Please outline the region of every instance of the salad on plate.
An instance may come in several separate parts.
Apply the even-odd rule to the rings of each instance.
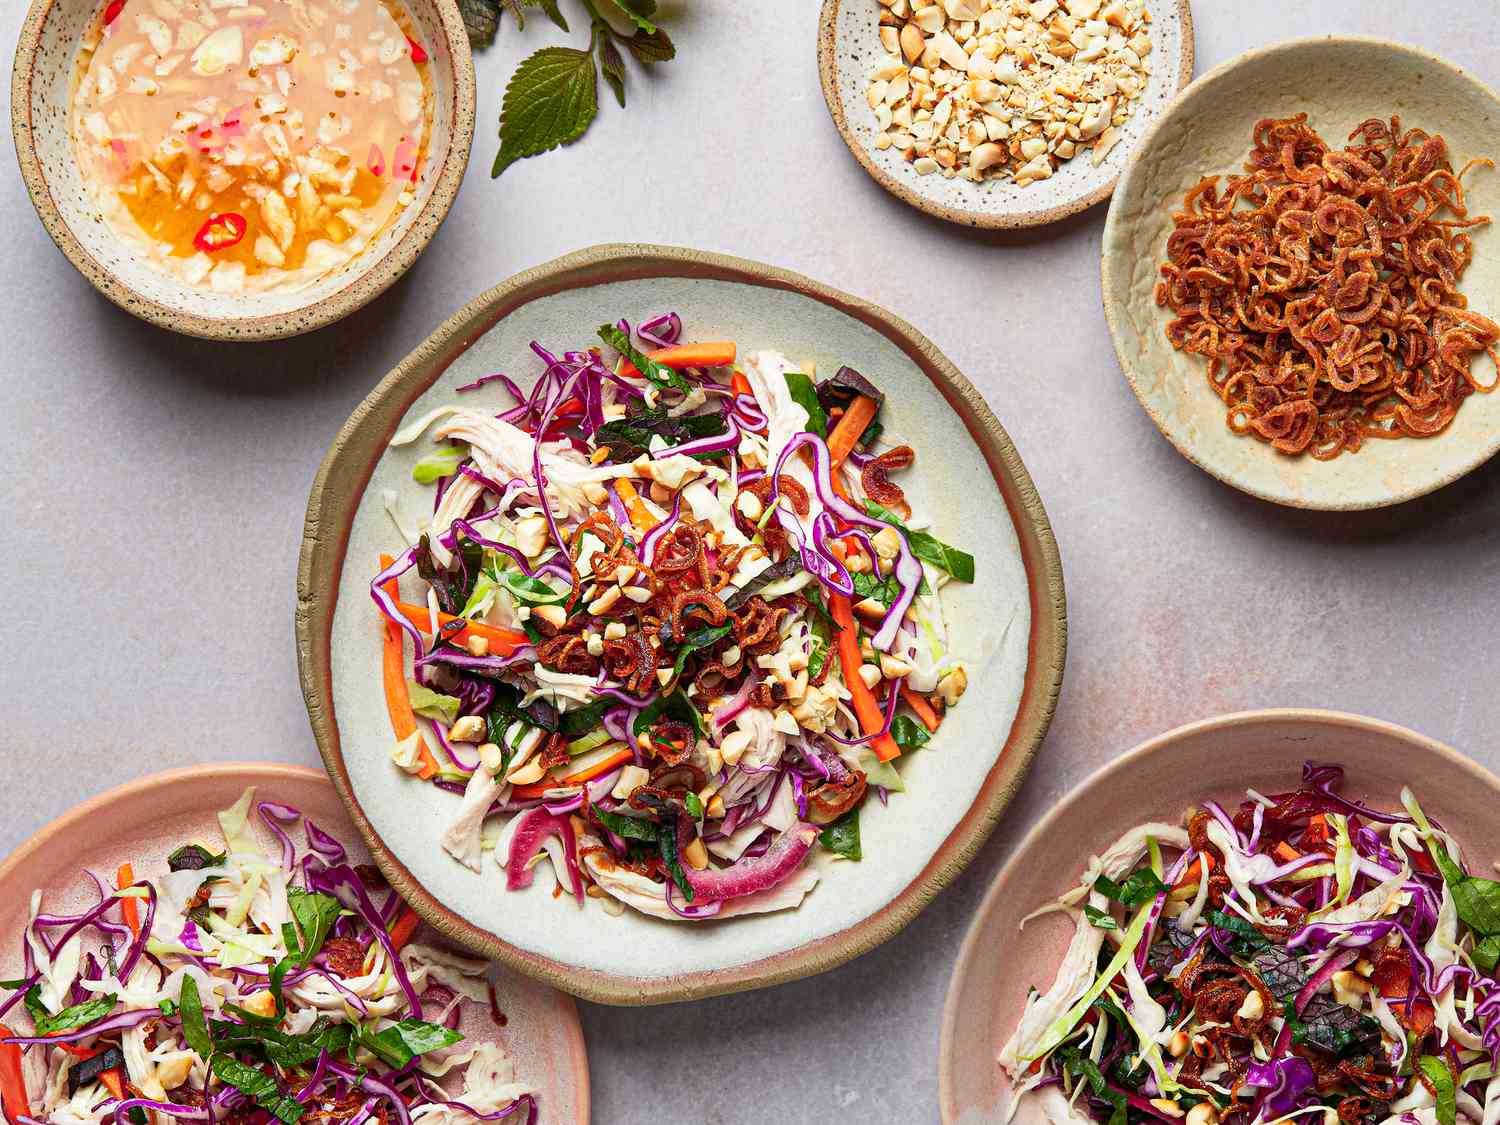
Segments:
[[[1030,993],[1018,1026],[998,1057],[1013,1090],[1011,1109],[1032,1100],[1049,1121],[1263,1125],[1294,1120],[1315,1125],[1490,1125],[1500,1117],[1500,884],[1466,866],[1453,835],[1425,815],[1411,789],[1402,789],[1400,810],[1373,808],[1341,794],[1342,769],[1308,763],[1298,789],[1268,796],[1253,790],[1233,809],[1209,800],[1187,811],[1181,824],[1142,823],[1089,861],[1081,883],[1039,914],[1062,909],[1074,917],[1076,930],[1051,987]]]
[[[221,839],[185,841],[145,874],[127,862],[113,882],[87,870],[98,891],[98,903],[74,915],[49,912],[42,890],[34,892],[22,943],[22,975],[4,983],[0,1012],[0,1099],[11,1125],[170,1125],[171,1121],[227,1125],[470,1125],[474,1122],[534,1123],[537,1104],[499,1041],[466,1038],[458,1029],[465,1007],[496,1007],[485,964],[419,941],[418,919],[369,865],[352,866],[342,844],[289,804],[256,798],[252,788],[219,816]],[[256,835],[257,817],[279,843],[279,854],[268,854]],[[300,824],[305,842],[300,847],[291,836]]]
[[[561,892],[673,921],[728,917],[796,907],[820,879],[813,852],[859,860],[861,806],[904,788],[896,760],[927,743],[968,683],[943,611],[944,586],[974,580],[974,557],[936,537],[892,476],[913,465],[917,453],[885,431],[883,393],[849,366],[819,382],[812,367],[765,349],[740,358],[734,342],[680,342],[681,318],[669,313],[632,329],[626,320],[598,327],[598,344],[558,355],[532,342],[542,372],[528,393],[505,375],[488,375],[395,434],[392,445],[434,440],[411,474],[433,490],[429,515],[415,526],[392,489],[384,501],[408,548],[383,562],[370,588],[385,630],[383,679],[399,768],[461,796],[440,846],[477,873],[489,851],[512,891],[530,885],[537,862],[549,858]],[[482,403],[490,386],[504,389],[505,404]]]

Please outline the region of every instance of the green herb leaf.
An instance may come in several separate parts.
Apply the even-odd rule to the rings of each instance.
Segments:
[[[164,1017],[170,1018],[178,1014],[179,1008],[177,1003],[169,999],[164,999],[157,1004]]]
[[[1251,959],[1253,968],[1270,990],[1279,1000],[1286,1001],[1294,998],[1307,983],[1307,976],[1296,956],[1284,946],[1272,944],[1257,951]]]
[[[459,9],[471,47],[480,48],[488,46],[494,41],[498,28],[499,10],[493,0],[458,0]]]
[[[1252,957],[1255,953],[1271,943],[1253,924],[1238,916],[1218,911],[1208,911],[1205,917],[1213,925],[1234,935],[1234,940],[1229,943],[1230,948],[1236,955],[1248,958]]]
[[[675,47],[665,30],[659,27],[650,35],[639,28],[635,35],[625,41],[625,45],[639,62],[649,65],[669,60],[675,57]]]
[[[1122,883],[1117,883],[1106,876],[1099,876],[1094,885],[1094,889],[1106,897],[1132,908],[1139,906],[1168,889],[1150,868],[1141,868],[1131,873]]]
[[[681,865],[677,848],[677,823],[675,817],[669,817],[659,826],[658,845],[663,863],[687,903],[693,902],[694,893]]]
[[[305,1065],[315,1060],[324,1049],[336,1053],[346,1050],[354,1040],[355,1025],[320,1018],[306,1033],[295,1035],[281,1031],[274,1018],[257,1016],[237,1006],[230,1006],[244,1022],[214,1021],[210,1024],[209,1033],[214,1042],[227,1051],[237,1054],[247,1054],[266,1061],[284,1070]]]
[[[1124,1125],[1128,1118],[1127,1111],[1128,1100],[1122,1092],[1110,1089],[1105,1076],[1095,1061],[1069,1044],[1059,1049],[1056,1056],[1064,1071],[1076,1078],[1080,1078],[1087,1082],[1094,1096],[1107,1101],[1114,1107],[1107,1125]]]
[[[588,51],[562,47],[543,48],[519,64],[506,89],[501,113],[500,148],[492,168],[492,177],[498,177],[514,162],[576,141],[587,129],[597,113],[597,78],[593,55]]]
[[[656,34],[657,26],[647,17],[654,14],[656,6],[655,0],[613,0],[614,6],[630,18],[641,31],[648,35]]]
[[[896,716],[891,725],[890,734],[893,740],[904,750],[916,750],[926,745],[930,740],[931,736],[926,727],[909,716],[904,714]]]
[[[559,723],[559,731],[571,740],[592,730],[601,723],[605,712],[611,707],[616,705],[614,700],[606,698],[598,700],[583,707],[562,713]]]
[[[873,501],[866,500],[865,507],[869,515],[890,524],[903,531],[914,556],[946,572],[959,581],[973,583],[975,575],[975,563],[972,555],[944,543],[925,531],[907,529],[896,515]]]
[[[626,104],[624,81],[625,77],[624,59],[607,30],[597,38],[599,55],[600,70],[615,96],[620,107],[624,108]]]
[[[1103,930],[1115,930],[1119,928],[1113,916],[1102,910],[1086,904],[1082,909],[1085,917],[1093,927]]]
[[[404,1019],[377,1032],[360,1029],[359,1042],[393,1067],[403,1067],[418,1055],[449,1046],[463,1039],[462,1034],[442,1026],[415,1019]]]
[[[419,715],[436,720],[440,720],[450,725],[455,721],[462,702],[458,697],[438,693],[412,680],[407,680],[408,692],[413,710]]]
[[[85,1026],[109,1014],[116,1005],[117,994],[110,994],[92,999],[63,1009],[54,1015],[48,1013],[41,1003],[39,989],[33,988],[26,994],[25,1003],[32,1015],[36,1034],[44,1036]]]
[[[529,577],[517,568],[507,568],[492,575],[495,581],[507,590],[518,604],[529,606],[560,604],[566,601],[572,591],[568,589],[558,590],[542,579]]]
[[[1456,1085],[1453,1074],[1446,1060],[1435,1056],[1425,1056],[1418,1059],[1418,1065],[1432,1086],[1436,1101],[1436,1115],[1439,1125],[1456,1125]]]
[[[901,590],[900,582],[893,574],[883,579],[869,573],[855,573],[851,578],[856,595],[860,598],[872,598],[888,608],[899,597]]]
[[[659,836],[659,826],[654,822],[645,819],[607,811],[591,806],[593,816],[607,829],[623,839],[654,843]]]
[[[1293,1041],[1315,1047],[1337,1056],[1360,1054],[1378,1048],[1381,1041],[1381,1029],[1377,1022],[1326,996],[1316,994],[1305,1008],[1300,1019],[1291,1018]]]
[[[257,1068],[220,1052],[212,1058],[210,1065],[215,1076],[249,1096],[261,1107],[286,1125],[295,1125],[306,1108],[290,1096],[281,1093],[275,1080],[269,1075]]]
[[[1500,935],[1489,935],[1476,945],[1471,958],[1479,968],[1485,972],[1493,974],[1500,963]]]
[[[632,725],[632,733],[637,735],[648,731],[662,715],[692,725],[698,735],[704,735],[705,729],[702,716],[680,688],[668,696],[660,697],[640,712]]]
[[[184,1040],[193,1051],[206,1061],[212,1056],[213,1048],[197,984],[192,976],[184,976],[182,984],[179,1002]]]
[[[417,462],[412,471],[413,480],[421,484],[430,484],[440,479],[454,474],[469,455],[468,447],[450,444],[441,447]]]
[[[700,797],[696,793],[688,791],[685,796],[684,801],[685,807],[689,815],[696,820],[702,820],[704,813],[704,807]]]
[[[820,841],[825,848],[847,859],[857,861],[862,859],[862,853],[859,816],[859,809],[856,807],[823,829],[819,837]]]
[[[783,374],[793,400],[808,412],[807,430],[826,438],[828,431],[828,420],[826,412],[818,399],[816,388],[812,380],[805,373],[788,371]]]
[[[720,626],[712,626],[701,629],[687,635],[678,649],[674,662],[672,680],[674,681],[681,676],[687,659],[693,653],[712,645],[727,636],[732,630],[732,625],[727,623]]]
[[[297,887],[287,887],[289,906],[301,935],[297,956],[299,967],[305,967],[320,950],[338,917],[342,909],[338,899],[325,894],[309,892]]]
[[[680,373],[650,358],[635,348],[626,334],[613,324],[604,324],[599,327],[598,334],[603,341],[622,355],[648,381],[664,389],[671,388],[679,390],[686,394],[691,392],[692,388]]]
[[[173,871],[190,869],[194,870],[221,865],[228,856],[223,853],[214,853],[197,843],[188,843],[176,849],[167,856],[169,869]]]
[[[652,437],[659,437],[670,447],[702,437],[715,436],[725,432],[725,423],[722,415],[714,414],[672,416],[665,407],[650,410],[628,407],[629,413],[623,418],[604,423],[595,433],[595,448],[608,446],[610,451],[608,459],[611,463],[624,463],[649,453]]]
[[[555,25],[565,32],[570,31],[569,26],[558,7],[557,0],[524,0],[527,4],[541,7]]]

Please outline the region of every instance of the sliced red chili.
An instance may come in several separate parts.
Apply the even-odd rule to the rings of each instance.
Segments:
[[[236,245],[244,238],[248,228],[247,219],[235,212],[212,214],[194,237],[194,244],[198,249],[208,253],[220,251]]]
[[[108,27],[117,19],[122,12],[125,6],[126,0],[111,0],[104,10],[103,19],[104,26]]]
[[[410,47],[412,61],[419,64],[429,61],[429,57],[428,53],[422,45],[410,36],[406,36]]]

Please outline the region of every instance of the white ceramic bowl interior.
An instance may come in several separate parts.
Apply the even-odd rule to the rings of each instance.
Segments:
[[[916,510],[930,515],[936,535],[975,554],[978,582],[949,585],[946,596],[955,647],[968,665],[970,688],[927,749],[908,754],[901,765],[907,792],[868,802],[862,815],[863,859],[858,863],[816,860],[824,878],[797,910],[703,924],[668,923],[629,911],[612,918],[591,898],[583,908],[553,896],[553,879],[544,873],[526,892],[506,893],[501,871],[487,855],[477,875],[442,852],[437,836],[458,811],[459,796],[414,781],[391,764],[392,736],[380,685],[381,633],[368,589],[380,552],[397,553],[403,546],[382,503],[385,489],[398,493],[403,515],[415,521],[431,512],[432,489],[412,484],[411,466],[429,450],[429,441],[385,452],[367,485],[349,537],[331,631],[333,709],[342,753],[356,798],[383,842],[424,888],[449,908],[513,946],[557,961],[627,978],[665,979],[756,962],[839,932],[876,913],[921,874],[938,847],[967,813],[1006,740],[1025,684],[1031,627],[1028,583],[1013,523],[979,448],[926,375],[886,336],[819,301],[797,292],[719,280],[659,278],[615,282],[547,294],[513,310],[458,356],[432,387],[409,406],[408,420],[455,400],[454,387],[500,370],[527,388],[539,373],[530,340],[555,349],[589,346],[596,325],[623,316],[634,322],[659,312],[678,310],[688,339],[735,339],[744,353],[772,347],[830,374],[842,363],[862,371],[887,393],[887,437],[907,439],[916,451],[916,467],[902,476]],[[456,397],[467,406],[499,410],[510,405],[499,383]]]

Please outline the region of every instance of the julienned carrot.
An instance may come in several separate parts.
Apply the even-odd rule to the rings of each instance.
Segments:
[[[673,370],[691,367],[717,367],[734,364],[737,354],[737,347],[734,341],[711,341],[676,345],[647,352],[647,357]],[[639,373],[628,359],[622,359],[619,374],[626,376],[639,377]]]
[[[880,761],[890,761],[900,755],[900,749],[888,733],[878,734],[884,726],[884,716],[873,694],[859,675],[861,658],[850,598],[836,593],[830,593],[828,601],[831,615],[838,628],[837,642],[844,685],[849,692],[854,711],[865,734],[873,736],[869,743]]]
[[[903,683],[901,691],[903,701],[907,704],[923,723],[929,732],[936,732],[941,722],[941,717],[933,707],[926,697],[911,689]]]
[[[753,390],[746,376],[740,370],[736,370],[732,373],[731,384],[731,389],[735,395],[751,395],[753,398]]]
[[[402,630],[395,622],[386,621],[383,645],[383,684],[392,730],[398,742],[408,739],[417,731],[416,717],[411,705],[404,667]],[[423,739],[418,734],[417,755],[419,766],[417,776],[424,780],[429,779],[439,771],[437,761]],[[398,595],[398,583],[393,577],[384,586],[393,599]],[[390,556],[381,555],[380,562],[382,569],[390,567],[393,561]]]
[[[643,534],[651,530],[659,522],[642,501],[632,482],[622,477],[616,480],[615,488],[631,520],[636,526],[637,531]]]
[[[1212,856],[1206,853],[1202,853],[1191,863],[1186,871],[1176,884],[1177,887],[1195,886],[1200,882],[1205,865],[1210,872],[1215,864]]]
[[[1294,848],[1285,841],[1279,841],[1273,850],[1278,859],[1288,863],[1293,862],[1301,857],[1301,853]]]
[[[392,924],[389,933],[392,944],[398,952],[408,943],[420,924],[421,918],[408,906],[403,906],[402,911]]]
[[[484,637],[489,643],[489,654],[505,657],[531,641],[523,632],[491,626],[478,621],[467,621],[463,628],[451,633],[445,631],[444,635],[446,639],[461,645],[472,636]],[[431,628],[431,617],[427,606],[395,601],[395,607],[399,613],[423,632],[429,632]],[[464,619],[440,612],[438,618],[440,628]],[[388,627],[398,628],[393,621]]]
[[[612,770],[633,760],[634,754],[630,749],[624,748],[585,769],[568,775],[563,778],[513,787],[512,796],[518,799],[528,799],[541,796],[549,789],[567,785],[579,784],[603,776]]]
[[[828,437],[827,442],[832,468],[837,469],[852,450],[860,437],[874,418],[879,405],[872,399],[862,395],[852,400]]]
[[[140,932],[140,922],[137,904],[135,898],[127,897],[120,900],[122,916],[134,935],[138,936]],[[127,862],[119,866],[117,874],[117,888],[123,889],[135,883],[132,864]]]
[[[21,1047],[16,1044],[0,1044],[0,1104],[10,1122],[15,1123],[22,1117],[31,1117],[31,1112],[22,1065]],[[10,1037],[14,1034],[6,1025],[0,1024],[0,1035]]]

